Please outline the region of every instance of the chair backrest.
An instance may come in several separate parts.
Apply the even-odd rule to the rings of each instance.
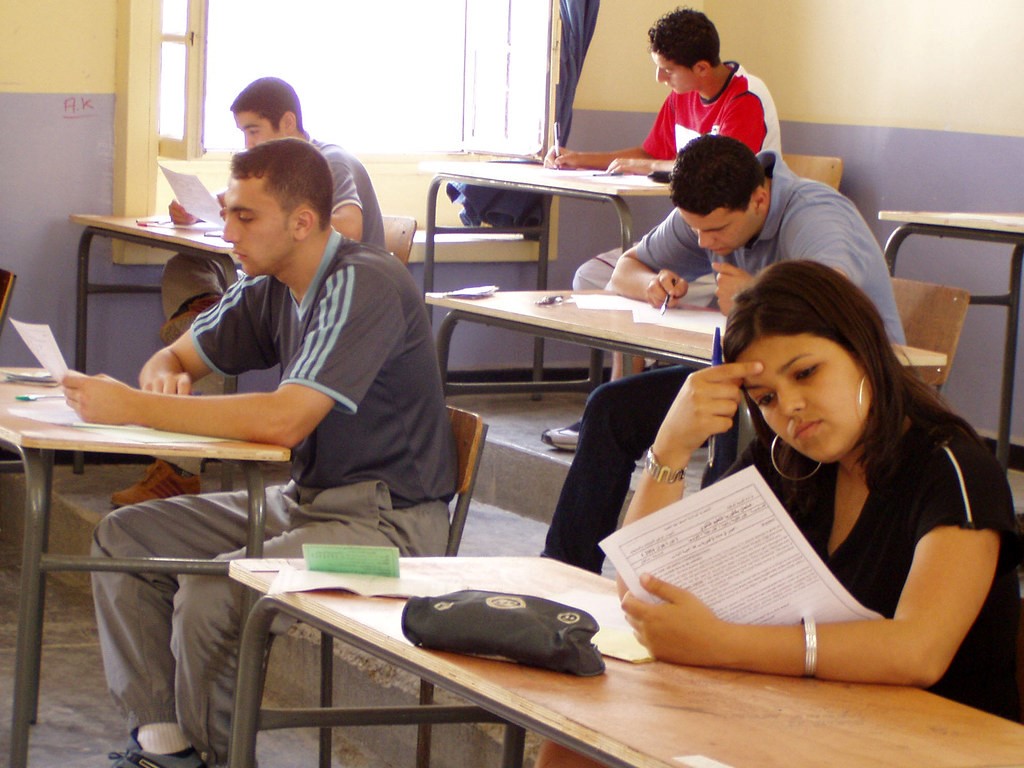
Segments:
[[[411,217],[384,215],[383,219],[385,243],[385,248],[396,256],[404,264],[408,264],[412,246],[417,227],[417,222],[415,218]]]
[[[843,162],[841,157],[790,154],[783,154],[783,159],[786,165],[798,176],[822,182],[838,190],[843,172]]]
[[[11,272],[4,269],[0,269],[0,330],[1,332],[5,324],[9,308],[11,295],[16,281],[16,276]]]
[[[957,348],[960,335],[971,295],[965,289],[893,277],[892,282],[897,310],[903,326],[908,345],[945,354],[948,362],[943,366],[917,369],[923,380],[936,387],[941,387],[947,379]]]
[[[1024,598],[1022,598],[1021,611],[1019,621],[1019,628],[1017,642],[1017,680],[1018,690],[1021,696],[1021,705],[1020,722],[1024,725]]]
[[[480,459],[484,448],[487,426],[478,414],[448,406],[447,409],[456,444],[457,460],[456,495],[445,556],[457,556],[470,505]]]

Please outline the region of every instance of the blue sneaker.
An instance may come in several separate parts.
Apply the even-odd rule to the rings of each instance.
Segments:
[[[147,752],[141,748],[133,734],[130,738],[130,745],[125,753],[110,752],[108,758],[115,761],[110,768],[206,768],[205,764],[194,749],[171,755],[166,755]]]

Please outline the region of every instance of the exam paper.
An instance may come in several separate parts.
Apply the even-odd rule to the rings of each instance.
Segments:
[[[45,324],[33,324],[21,322],[12,318],[11,321],[20,336],[38,361],[56,382],[61,382],[68,370],[66,363],[49,326]]]
[[[642,302],[613,293],[579,294],[573,293],[572,298],[578,308],[589,310],[611,310],[632,311],[647,304]]]
[[[163,444],[209,442],[221,442],[224,438],[165,431],[134,425],[112,425],[83,422],[75,411],[63,401],[47,400],[11,407],[8,412],[16,416],[57,425],[87,429],[105,434],[114,440],[123,442],[149,444]]]
[[[639,585],[639,574],[647,573],[688,590],[706,603],[719,618],[733,623],[787,625],[797,624],[806,616],[824,623],[879,618],[878,614],[860,605],[828,570],[755,468],[750,467],[625,527],[603,540],[601,546],[632,593],[652,602],[656,600]]]
[[[198,218],[211,223],[220,223],[222,219],[221,212],[222,206],[215,196],[209,192],[197,176],[173,171],[161,165],[160,167],[171,188],[178,203],[189,213]]]
[[[633,309],[633,319],[634,323],[654,324],[677,329],[713,335],[716,327],[724,333],[727,317],[715,309],[691,308],[686,307],[668,308],[663,316],[659,308],[652,307],[648,303]]]

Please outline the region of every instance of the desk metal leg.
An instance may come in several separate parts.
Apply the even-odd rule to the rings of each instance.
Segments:
[[[52,484],[53,452],[28,449],[21,449],[25,472],[26,511],[16,648],[10,753],[10,768],[26,768],[28,755],[29,727],[36,719],[41,658],[42,619],[45,597],[45,582],[40,567],[40,557],[47,549],[49,512]]]
[[[994,295],[971,295],[969,304],[983,306],[1001,306],[1007,308],[999,412],[995,455],[1003,470],[1007,470],[1009,463],[1010,439],[1021,294],[1022,261],[1024,261],[1024,243],[1020,236],[1012,236],[1002,233],[945,226],[940,227],[921,224],[906,224],[899,227],[890,235],[885,247],[885,257],[891,274],[895,274],[896,260],[900,246],[907,237],[914,234],[992,243],[1013,244],[1010,266],[1007,293]]]
[[[521,727],[510,723],[505,726],[505,734],[503,742],[502,768],[522,768],[525,740],[525,730]]]
[[[89,269],[91,245],[94,231],[87,227],[81,235],[78,248],[77,263],[76,298],[75,357],[75,371],[86,372],[87,336],[87,316]],[[78,474],[84,473],[84,453],[76,450],[73,454],[73,473]]]
[[[248,496],[249,516],[248,534],[246,556],[250,558],[262,558],[265,531],[266,493],[262,468],[259,462],[255,461],[242,461]]]
[[[229,768],[255,768],[255,758],[258,716],[263,692],[264,664],[267,654],[271,625],[278,612],[274,601],[261,597],[246,618],[242,635],[238,661],[234,711],[232,719],[229,753]]]

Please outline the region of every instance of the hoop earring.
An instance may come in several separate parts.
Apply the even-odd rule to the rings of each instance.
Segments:
[[[819,461],[816,467],[809,473],[801,477],[793,477],[784,473],[779,467],[775,457],[775,450],[779,435],[776,435],[772,442],[770,449],[770,457],[774,469],[782,478],[792,482],[800,482],[808,479],[817,473],[823,463]]]
[[[864,418],[864,406],[863,402],[864,398],[864,388],[866,381],[866,375],[863,375],[858,389],[857,408],[858,417]]]

